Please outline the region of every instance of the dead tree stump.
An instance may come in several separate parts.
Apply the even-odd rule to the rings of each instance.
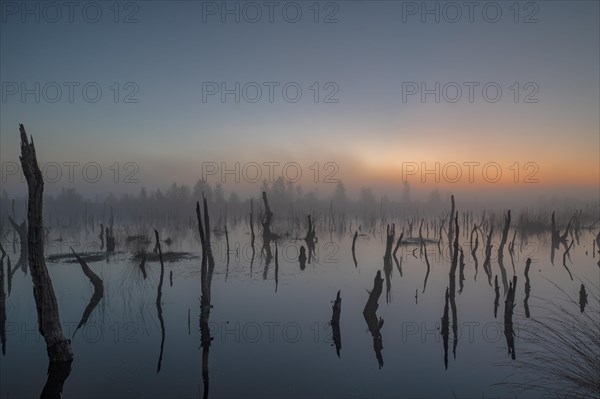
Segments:
[[[33,140],[29,142],[25,129],[21,123],[20,127],[21,145],[21,159],[22,170],[28,185],[28,255],[33,284],[33,291],[38,315],[39,331],[44,338],[47,346],[47,352],[51,363],[58,362],[70,362],[73,358],[70,341],[64,337],[61,327],[57,302],[50,277],[44,260],[43,201],[43,192],[44,184],[42,174],[37,161]]]

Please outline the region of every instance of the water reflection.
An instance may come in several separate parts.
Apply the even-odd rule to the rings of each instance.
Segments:
[[[275,291],[276,293],[278,289],[279,273],[279,267],[278,250],[278,246],[276,241],[275,244]]]
[[[341,298],[340,293],[342,292],[338,290],[336,298],[333,305],[333,310],[331,322],[333,340],[338,358],[340,357],[340,352],[342,347],[341,344],[340,318],[341,312]]]
[[[428,279],[430,273],[430,269],[431,269],[427,253],[427,249],[425,247],[424,253],[425,263],[427,268],[426,273],[424,279],[423,285],[423,289],[422,293],[425,293],[425,291]]]
[[[493,226],[492,226],[489,231],[487,238],[485,249],[485,259],[483,264],[483,268],[488,278],[488,282],[491,287],[492,272],[491,271],[491,260],[492,242],[493,230]]]
[[[351,246],[352,251],[353,261],[355,265],[356,269],[358,267],[355,250],[355,246],[358,235],[358,231],[355,231],[355,233],[352,242],[352,248]]]
[[[162,288],[164,277],[164,266],[160,241],[158,231],[154,229],[156,242],[156,247],[158,252],[160,264],[160,273],[159,282],[157,290],[157,296],[156,301],[157,313],[160,324],[161,334],[160,352],[159,355],[156,373],[160,373],[163,355],[165,339],[165,326],[163,317],[162,304]]]
[[[530,312],[528,302],[530,294],[531,288],[529,274],[531,264],[531,260],[529,257],[526,261],[525,271],[524,272],[526,281],[525,284],[525,293],[524,306],[526,318],[530,318]]]
[[[582,283],[580,288],[579,295],[579,301],[580,309],[581,313],[583,313],[588,302],[588,295],[585,287]]]
[[[470,245],[472,249],[471,252],[472,257],[474,261],[474,268],[475,272],[474,277],[474,281],[476,281],[478,272],[478,260],[476,254],[479,244],[478,236],[477,225],[474,225],[471,231],[470,241]],[[473,244],[473,235],[475,232],[475,244]]]
[[[498,275],[495,275],[494,284],[495,297],[494,304],[494,318],[497,318],[497,313],[499,305],[500,294],[499,289],[498,279]]]
[[[449,276],[449,300],[452,313],[453,350],[453,356],[456,360],[456,350],[458,342],[458,327],[457,308],[455,299],[456,295],[456,272],[458,260],[459,246],[458,242],[459,240],[459,231],[458,216],[455,214],[454,225],[454,230],[455,234],[454,239],[452,255],[452,261]]]
[[[250,274],[252,277],[253,266],[255,255],[255,243],[254,222],[254,214],[253,199],[251,199],[250,202],[250,208],[251,208],[249,216],[249,223],[251,234],[251,246],[252,252],[250,264]],[[199,220],[198,223],[200,223]]]
[[[87,306],[84,311],[81,319],[73,335],[74,336],[79,329],[86,324],[91,314],[98,304],[104,295],[104,287],[103,282],[98,275],[96,275],[82,258],[71,248],[72,253],[75,256],[81,267],[83,272],[93,285],[94,289],[94,292]]]
[[[508,287],[507,275],[503,260],[504,260],[504,247],[506,243],[508,236],[508,232],[510,228],[511,220],[511,212],[509,209],[505,217],[505,221],[504,226],[502,231],[501,240],[498,249],[498,264],[500,269],[502,280],[503,288],[503,292],[505,295]]]
[[[21,268],[24,274],[27,274],[28,266],[28,245],[26,245],[27,241],[27,228],[26,221],[24,221],[20,224],[18,224],[10,217],[8,218],[19,238],[20,246],[20,253],[19,258],[12,272],[13,275],[17,269]]]
[[[504,334],[506,338],[508,349],[508,353],[514,361],[516,358],[514,337],[515,335],[513,327],[513,312],[515,305],[514,303],[517,279],[517,276],[513,276],[513,279],[509,286],[505,301],[504,326]]]
[[[364,324],[359,323],[366,323],[370,337],[366,337],[369,340],[373,339],[373,348],[379,369],[382,368],[377,377],[381,378],[382,384],[390,381],[386,379],[391,369],[399,365],[404,367],[406,362],[396,351],[386,352],[386,366],[383,370],[384,361],[382,354],[382,326],[384,324],[382,316],[385,318],[388,333],[387,347],[389,351],[392,347],[390,345],[399,345],[404,337],[397,334],[400,330],[398,317],[388,317],[383,312],[389,311],[390,314],[409,314],[410,311],[420,315],[422,311],[424,321],[431,321],[433,319],[439,322],[439,309],[441,300],[443,303],[443,316],[441,317],[441,336],[437,335],[437,345],[439,345],[439,340],[443,340],[444,369],[449,367],[449,353],[451,350],[456,360],[459,337],[458,330],[459,329],[457,312],[458,304],[463,310],[461,321],[465,320],[466,309],[461,301],[457,301],[456,290],[459,294],[458,298],[464,300],[465,305],[469,304],[469,318],[482,324],[493,321],[491,312],[489,312],[490,302],[494,300],[494,317],[496,318],[500,304],[501,269],[494,270],[492,288],[487,288],[484,281],[474,283],[471,277],[478,272],[472,268],[476,258],[474,252],[482,259],[483,245],[477,245],[481,239],[483,244],[492,235],[493,223],[490,218],[485,226],[480,231],[477,226],[466,224],[459,224],[456,215],[453,221],[452,258],[448,259],[445,231],[443,231],[443,255],[437,256],[437,252],[430,243],[435,244],[435,241],[426,238],[427,221],[423,222],[421,217],[421,233],[418,239],[404,238],[404,232],[395,237],[395,228],[401,225],[392,223],[386,224],[388,230],[375,227],[376,232],[371,235],[371,227],[369,227],[369,235],[362,235],[360,247],[365,262],[361,265],[361,269],[347,268],[352,263],[356,255],[351,252],[349,246],[358,239],[358,231],[347,229],[345,233],[339,233],[341,259],[340,265],[332,264],[312,269],[309,273],[299,273],[297,261],[301,261],[304,252],[304,262],[308,260],[305,237],[306,226],[294,227],[298,242],[304,244],[297,259],[294,255],[290,260],[286,256],[286,240],[294,240],[294,238],[273,239],[271,242],[271,251],[272,251],[271,265],[274,264],[275,279],[274,279],[275,288],[270,281],[262,281],[260,273],[256,274],[254,279],[248,276],[248,260],[250,261],[250,269],[253,261],[248,250],[248,259],[242,259],[241,266],[235,266],[239,260],[232,256],[228,267],[226,253],[222,252],[222,258],[217,260],[218,272],[230,276],[227,285],[224,287],[222,279],[215,279],[214,285],[211,285],[215,259],[209,261],[208,250],[212,248],[217,258],[217,251],[214,248],[219,248],[205,239],[202,248],[203,259],[201,268],[197,267],[199,262],[185,261],[173,265],[172,276],[178,280],[178,294],[172,298],[169,297],[169,301],[156,306],[156,313],[154,313],[155,294],[159,296],[157,291],[158,275],[158,268],[154,267],[161,260],[167,262],[167,267],[170,261],[169,253],[162,253],[163,244],[160,250],[157,248],[157,254],[149,253],[145,261],[144,258],[131,258],[131,262],[118,264],[116,268],[113,261],[108,267],[102,265],[103,274],[101,274],[106,289],[103,299],[88,317],[82,317],[82,323],[79,328],[82,329],[77,334],[81,337],[86,325],[86,319],[93,320],[99,309],[104,309],[105,304],[107,310],[112,310],[122,303],[129,310],[126,317],[134,317],[133,314],[137,314],[137,309],[132,310],[132,301],[137,301],[139,298],[146,298],[149,305],[141,310],[148,312],[145,315],[147,320],[149,312],[153,320],[158,313],[158,321],[160,322],[160,333],[161,333],[160,352],[158,355],[158,366],[155,357],[156,344],[159,343],[157,336],[146,331],[147,336],[150,336],[150,366],[152,369],[149,372],[139,372],[135,375],[136,381],[141,381],[151,374],[154,374],[155,366],[157,371],[161,371],[161,377],[152,381],[161,381],[172,373],[181,373],[182,375],[191,370],[198,381],[201,373],[204,386],[204,396],[209,397],[209,386],[211,395],[238,396],[250,391],[250,395],[256,393],[254,390],[241,391],[248,388],[242,385],[240,389],[235,391],[227,386],[225,380],[222,385],[220,382],[225,379],[214,373],[221,368],[225,374],[238,366],[238,363],[231,363],[232,360],[242,363],[248,361],[246,354],[237,358],[231,354],[237,351],[237,348],[228,346],[223,351],[213,352],[211,359],[210,348],[213,343],[211,333],[218,336],[220,331],[211,324],[211,328],[209,328],[210,315],[212,309],[211,287],[227,296],[227,301],[219,301],[219,308],[227,307],[212,315],[212,322],[223,322],[219,319],[223,315],[224,319],[235,318],[243,307],[235,300],[241,297],[237,288],[243,285],[247,291],[242,291],[244,295],[258,291],[260,296],[254,296],[253,299],[259,298],[266,301],[260,305],[270,311],[283,312],[282,304],[268,304],[267,301],[273,302],[273,287],[277,293],[280,279],[285,282],[284,291],[276,295],[286,307],[291,304],[288,302],[290,295],[296,295],[307,286],[305,284],[323,284],[319,286],[320,293],[327,292],[325,301],[329,301],[333,297],[330,324],[332,334],[331,346],[335,349],[337,359],[335,359],[330,349],[326,353],[325,361],[336,362],[336,365],[342,366],[344,371],[349,370],[357,373],[365,371],[364,368],[371,366],[373,369],[375,365],[369,357],[373,355],[369,343],[365,343],[367,366],[352,364],[350,353],[346,349],[353,344],[353,341],[360,341],[360,335],[365,333]],[[187,342],[191,333],[191,315],[190,305],[193,308],[193,303],[197,301],[197,284],[194,281],[201,280],[201,308],[199,312],[200,343],[201,359],[198,359],[199,352],[195,358],[197,360],[195,369],[193,363],[196,360],[184,359],[181,365],[169,364],[169,353],[179,353],[181,349],[193,344],[193,341]],[[349,312],[345,325],[352,328],[346,328],[344,342],[346,352],[345,358],[341,359],[342,342],[341,342],[340,314],[341,314],[341,292],[339,290],[334,297],[331,287],[345,289],[344,303],[354,303],[358,299],[360,302],[366,298],[361,299],[362,287],[373,289],[369,292],[369,299],[362,313],[364,322],[355,318],[360,318],[360,313]],[[519,346],[521,349],[521,359],[525,356],[527,345],[517,341],[517,337],[514,336],[518,320],[515,315],[514,327],[512,325],[510,306],[505,301],[505,323],[503,332],[498,331],[500,339],[504,342],[506,340],[510,357],[516,357],[514,347]],[[579,307],[575,307],[576,310],[587,310],[590,313],[590,307],[586,307],[589,286],[586,288],[578,284],[575,286],[563,286],[570,282],[563,268],[540,268],[540,273],[546,273],[544,276],[554,279],[555,276],[549,273],[558,273],[559,278],[564,277],[560,285],[573,294],[579,291]],[[242,223],[227,226],[229,237],[216,238],[216,244],[222,243],[225,248],[226,240],[231,240],[232,243],[251,242],[251,229]],[[467,361],[471,361],[472,353],[487,350],[479,341],[469,342],[461,338],[461,356],[457,358],[462,360],[453,362],[454,373],[459,371]],[[123,274],[115,273],[114,270],[135,274],[136,282],[143,285],[122,287],[125,292],[122,302],[117,294],[117,300],[111,303],[111,283],[124,285]],[[525,282],[525,301],[519,301],[515,310],[518,316],[518,306],[524,306],[526,317],[529,317],[529,309],[535,297],[530,298],[531,282],[530,277],[535,278],[530,272],[531,262],[529,262],[525,266],[524,282]],[[165,328],[170,318],[169,315],[181,313],[179,321],[173,320],[182,328],[170,329],[170,334],[174,334],[170,340],[169,352],[164,353],[166,340]],[[510,255],[513,251],[516,262],[522,265],[518,259],[525,252],[519,249],[519,243],[512,232],[507,236],[513,239],[510,241],[507,239],[506,246]],[[569,242],[574,265],[582,263],[585,246],[578,246],[576,240]],[[56,280],[59,281],[60,293],[63,296],[70,293],[69,288],[65,288],[64,277],[59,266],[51,271],[59,276]],[[198,225],[202,227],[198,229],[201,235],[210,237],[210,228],[206,228],[206,223],[198,216]],[[88,300],[87,295],[81,303],[77,302],[75,309],[76,323],[79,319],[83,307],[85,307]],[[383,290],[386,292],[386,301],[391,303],[384,308],[378,309],[378,300],[381,300]],[[473,258],[466,252],[469,238],[468,236],[471,232],[474,248],[478,247],[478,251],[470,249]],[[186,250],[193,248],[198,233],[193,231],[193,238],[187,238]],[[443,379],[444,373],[440,363],[439,370],[432,374],[433,381]],[[276,356],[270,352],[284,352],[285,347],[277,346],[273,350],[265,352],[270,360]],[[546,292],[543,285],[543,279],[540,279],[539,286],[536,285],[536,295],[543,296]],[[419,356],[416,344],[405,353],[410,357]],[[401,279],[393,280],[393,264],[395,263],[399,273],[404,275]],[[302,386],[300,395],[311,396],[311,387]],[[87,382],[88,376],[73,382],[73,387],[77,387]],[[173,396],[185,396],[183,392],[189,392],[189,387],[180,387],[181,392],[173,393]],[[81,258],[97,271],[95,264],[81,253]],[[321,236],[324,233],[320,226],[318,229],[314,225],[309,229]],[[185,322],[185,309],[188,308],[187,334],[185,334],[185,327],[181,325]],[[436,388],[431,396],[439,393],[441,397],[446,387]],[[596,238],[596,235],[582,235],[582,243],[589,242],[588,237]],[[229,288],[239,293],[230,298],[226,290]],[[506,222],[497,217],[497,231]],[[309,219],[298,219],[293,226],[300,226]],[[380,254],[384,252],[383,267],[377,266],[377,259],[381,262]],[[114,314],[107,312],[110,322],[106,322],[107,326],[113,323]],[[514,292],[515,284],[511,282],[507,288],[507,292]],[[433,231],[438,231],[442,221],[438,218]],[[289,321],[279,315],[273,320],[279,322]],[[254,348],[249,348],[249,344],[241,348],[245,352],[251,352]],[[470,389],[480,389],[469,382],[464,385]],[[156,394],[167,396],[170,394],[162,389]],[[449,266],[449,279],[446,280],[444,274]],[[442,354],[436,351],[433,352],[433,362],[437,356]],[[19,345],[8,337],[11,340],[11,348]],[[123,371],[123,366],[118,366],[116,370],[119,373]],[[199,214],[202,206],[199,202],[196,207]],[[461,240],[466,241],[464,246],[459,245],[459,236]],[[56,378],[56,373],[49,380],[53,381],[61,380]],[[417,249],[420,249],[421,258],[415,255]],[[17,282],[21,285],[22,280],[19,272]],[[573,276],[581,270],[588,270],[583,268],[573,271]],[[212,381],[209,380],[209,367],[212,373]],[[189,228],[180,235],[190,234]],[[485,372],[493,370],[488,364]],[[123,237],[122,233],[118,231],[116,233],[118,237]],[[301,348],[306,349],[307,354],[311,350],[306,346]],[[419,294],[419,289],[423,283],[422,294]],[[375,281],[372,280],[374,271],[376,272]],[[8,311],[8,315],[11,322],[13,318]],[[316,304],[309,302],[311,309]],[[83,340],[78,345],[87,345]],[[488,345],[493,350],[497,345]],[[292,352],[298,348],[297,346],[290,349]],[[142,351],[146,346],[140,343]],[[82,357],[83,362],[91,361]],[[128,362],[134,361],[135,358],[129,358]],[[360,391],[361,396],[365,395],[365,391]],[[381,268],[381,271],[373,270],[377,267]],[[429,286],[430,291],[426,293],[426,287]],[[57,384],[49,382],[49,387]],[[22,291],[16,288],[17,295]],[[463,329],[462,334],[470,333]],[[491,357],[482,358],[484,362]],[[547,245],[540,239],[541,245]],[[295,323],[296,315],[291,319]],[[288,375],[282,374],[284,380]],[[255,376],[251,373],[248,379]],[[50,392],[57,389],[46,389]],[[414,295],[415,303],[411,303]],[[263,343],[267,336],[263,335]],[[245,285],[249,280],[252,284]],[[338,235],[332,235],[335,240]],[[478,301],[483,305],[478,307]],[[285,357],[287,352],[280,355]],[[311,222],[315,222],[311,215]],[[358,328],[354,328],[359,321]],[[165,364],[160,367],[164,359]],[[259,395],[265,392],[258,391]],[[408,340],[415,338],[409,336]],[[385,395],[391,391],[386,390]],[[319,215],[316,220],[321,220]],[[316,305],[317,310],[321,305]],[[263,320],[258,320],[259,325]],[[547,251],[544,254],[547,259]],[[494,264],[495,260],[489,260]],[[153,264],[149,262],[159,261]],[[495,299],[492,299],[492,295],[495,295]],[[322,296],[319,301],[322,304]],[[70,317],[73,313],[67,313]],[[106,356],[114,356],[114,353]],[[535,311],[537,320],[538,313]],[[393,304],[391,300],[396,299]],[[298,316],[300,319],[304,314]],[[11,349],[9,355],[14,351]],[[205,214],[208,220],[208,213]],[[187,382],[190,379],[185,377]],[[486,383],[491,379],[487,378]],[[413,257],[410,256],[412,250]],[[124,278],[129,279],[129,275]],[[392,279],[394,284],[392,289]],[[440,297],[440,292],[444,295]],[[158,333],[158,328],[154,330]],[[435,239],[439,241],[436,235]],[[505,298],[503,295],[502,302]],[[542,312],[539,313],[541,318]]]
[[[6,344],[7,340],[6,331],[6,294],[4,288],[4,258],[6,257],[6,253],[3,247],[0,242],[1,259],[0,257],[0,340],[2,355],[6,355]],[[10,274],[10,267],[9,265],[7,273]]]
[[[459,268],[459,293],[460,295],[463,291],[464,287],[464,279],[465,281],[464,271],[465,267],[464,254],[462,247],[460,247]]]
[[[148,278],[147,277],[147,274],[145,266],[147,256],[145,252],[142,255],[142,259],[140,264],[139,267],[144,279]]]
[[[314,226],[312,220],[311,215],[307,215],[307,231],[304,239],[307,246],[308,252],[308,263],[311,264],[312,259],[315,254],[315,247],[317,241],[318,243],[318,239],[316,236],[315,230],[316,226]]]
[[[203,226],[199,203],[196,204],[196,211],[199,233],[201,241],[202,249],[201,278],[201,293],[200,329],[201,337],[202,361],[203,397],[208,399],[209,387],[209,354],[212,338],[209,324],[210,311],[212,307],[211,302],[211,287],[215,264],[210,243],[210,227],[207,200],[203,197],[204,222]]]
[[[444,307],[443,314],[441,321],[441,334],[443,338],[444,357],[444,361],[445,369],[449,368],[448,367],[448,354],[449,332],[449,290],[450,289],[446,288],[444,297],[445,297]]]
[[[570,245],[567,246],[563,255],[563,265],[564,267],[567,271],[571,280],[573,280],[573,276],[566,262],[566,259],[568,256],[570,261],[570,257],[569,253],[575,241],[571,241]]]
[[[7,280],[8,296],[10,296],[12,288],[12,281],[14,272],[11,267],[11,262],[10,257],[7,256]]]
[[[402,256],[399,263],[397,256],[397,252],[401,245],[404,234],[402,231],[398,239],[395,247],[393,253],[393,258],[394,260],[400,275],[402,278]]]
[[[374,281],[373,289],[369,294],[368,300],[363,311],[363,315],[373,339],[373,346],[380,370],[384,364],[381,352],[383,348],[381,331],[384,321],[382,318],[378,318],[376,314],[378,307],[378,301],[383,289],[383,280],[381,276],[381,271],[377,271]]]
[[[299,260],[300,268],[301,271],[305,270],[306,266],[307,257],[306,254],[306,248],[303,246],[300,247],[300,248],[298,260]]]

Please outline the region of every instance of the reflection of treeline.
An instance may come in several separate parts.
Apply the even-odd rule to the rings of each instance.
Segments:
[[[118,196],[111,193],[102,198],[87,199],[73,188],[64,189],[57,195],[45,195],[44,216],[46,227],[91,225],[108,221],[112,209],[117,223],[153,224],[160,223],[164,226],[193,226],[193,216],[189,210],[202,195],[207,199],[215,229],[222,229],[225,224],[236,224],[248,217],[251,197],[243,199],[234,191],[226,192],[220,183],[212,184],[200,180],[192,187],[174,183],[167,188],[149,191],[142,187],[137,195],[125,194]],[[269,183],[264,180],[254,198],[261,204],[261,191],[267,192],[272,212],[278,217],[273,223],[284,223],[288,226],[277,226],[279,231],[292,232],[304,224],[306,215],[312,214],[318,229],[336,230],[350,225],[354,221],[366,230],[396,220],[405,221],[410,224],[421,219],[432,220],[443,215],[443,206],[447,201],[438,190],[433,190],[427,199],[422,201],[411,200],[409,186],[405,185],[397,201],[387,196],[377,194],[370,188],[361,189],[357,198],[350,198],[342,181],[337,183],[331,195],[320,195],[318,190],[303,191],[303,187],[281,178]],[[515,214],[515,227],[525,234],[542,233],[550,229],[550,215],[554,209],[561,215],[571,215],[577,210],[576,221],[584,227],[598,224],[598,204],[564,204],[550,204],[547,208],[525,209]],[[0,229],[8,229],[8,216],[17,221],[24,220],[26,213],[26,197],[13,198],[4,190],[0,199]],[[483,203],[468,207],[471,213],[476,215],[487,206]],[[564,226],[569,221],[560,219],[559,223]],[[261,217],[264,210],[259,209],[257,217]]]

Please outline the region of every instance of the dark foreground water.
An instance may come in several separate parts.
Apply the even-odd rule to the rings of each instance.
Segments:
[[[358,237],[356,244],[357,267],[352,260],[352,235],[319,233],[315,257],[302,271],[297,260],[298,249],[305,242],[288,238],[278,240],[278,267],[274,260],[266,267],[258,239],[253,263],[248,227],[240,226],[229,233],[231,253],[228,267],[224,236],[213,236],[216,267],[212,282],[212,306],[208,325],[213,339],[207,361],[209,397],[453,397],[514,397],[511,385],[497,385],[513,372],[504,331],[504,289],[497,257],[498,233],[495,237],[491,266],[493,276],[498,275],[500,295],[498,315],[494,317],[495,290],[482,268],[485,244],[479,239],[477,279],[467,237],[462,231],[460,243],[465,249],[464,286],[460,293],[459,272],[456,277],[456,342],[450,313],[447,369],[444,360],[444,338],[440,331],[449,279],[450,262],[448,245],[427,244],[430,272],[424,289],[427,267],[417,244],[403,245],[386,279],[376,315],[385,321],[381,329],[381,348],[375,343],[362,313],[377,270],[383,270],[385,230]],[[158,261],[147,261],[148,279],[144,279],[137,260],[133,260],[124,243],[110,259],[87,262],[104,281],[105,294],[86,324],[72,336],[94,289],[77,263],[48,262],[65,334],[71,336],[75,358],[63,392],[65,398],[198,398],[204,395],[200,325],[200,246],[194,230],[176,235],[172,245],[163,244],[163,252],[191,252],[188,256],[173,262],[166,262],[162,301],[164,324],[164,347],[159,372],[158,367],[162,335],[156,304],[160,267]],[[515,344],[516,359],[530,344],[525,327],[532,321],[524,316],[525,258],[534,260],[530,269],[531,293],[528,303],[532,319],[545,315],[547,303],[562,296],[554,283],[576,298],[582,282],[598,280],[598,256],[592,258],[592,234],[584,233],[566,260],[574,280],[562,265],[564,248],[558,251],[551,265],[549,235],[529,236],[526,242],[517,239],[513,260],[505,249],[504,265],[509,282],[516,271]],[[7,301],[7,353],[0,358],[0,398],[39,397],[46,380],[47,358],[44,342],[38,331],[30,276],[17,269]],[[341,346],[338,357],[331,330],[332,302],[340,289],[342,301],[340,326]],[[47,254],[68,253],[69,237],[62,237],[65,241],[48,243]],[[8,244],[9,256],[14,267],[19,257]],[[97,242],[81,233],[73,242]]]

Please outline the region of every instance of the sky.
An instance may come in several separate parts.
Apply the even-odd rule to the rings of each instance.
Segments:
[[[598,1],[476,2],[327,1],[267,2],[139,1],[114,3],[110,1],[59,3],[2,1],[0,32],[0,142],[3,190],[22,193],[26,187],[18,171],[18,123],[23,123],[35,142],[50,193],[69,186],[89,196],[105,193],[138,193],[141,187],[154,189],[174,183],[193,185],[201,177],[244,194],[257,192],[262,178],[282,177],[327,194],[340,178],[352,193],[367,185],[399,199],[404,179],[415,192],[427,193],[433,189],[493,196],[568,195],[598,200],[600,183],[600,10]]]

